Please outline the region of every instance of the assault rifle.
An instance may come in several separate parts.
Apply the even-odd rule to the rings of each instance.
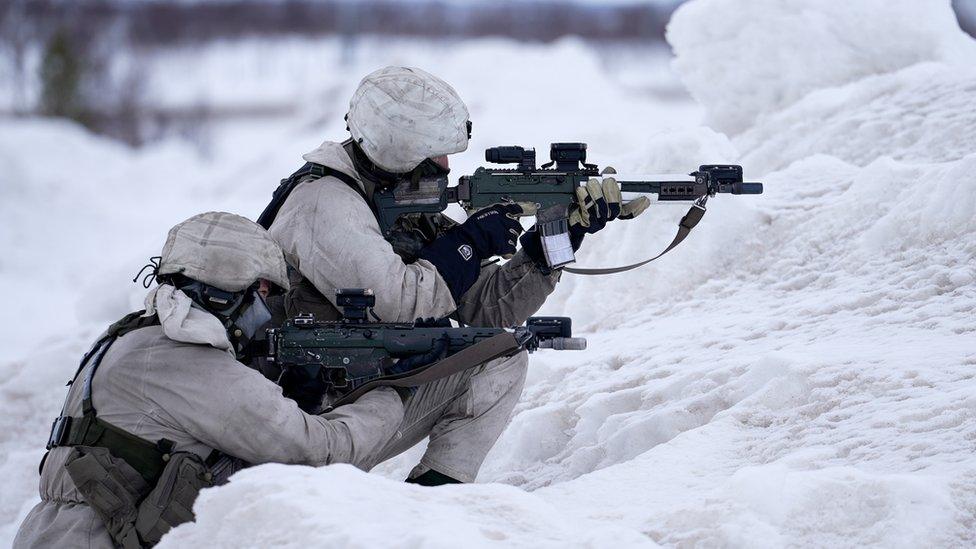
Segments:
[[[513,355],[523,350],[534,351],[538,349],[579,350],[586,348],[586,339],[572,337],[570,319],[563,317],[533,317],[523,326],[512,329],[438,326],[424,326],[413,323],[386,323],[369,321],[376,300],[371,290],[345,289],[337,291],[337,303],[343,310],[343,318],[337,321],[317,321],[310,315],[297,317],[268,332],[268,362],[279,371],[277,383],[282,386],[284,395],[295,400],[303,410],[312,413],[321,412],[324,398],[328,409],[350,402],[377,386],[412,387],[442,378],[494,359]]]
[[[373,198],[381,229],[386,237],[391,234],[399,217],[411,213],[435,213],[444,211],[450,203],[458,203],[468,210],[476,210],[496,203],[509,202],[531,203],[536,206],[537,224],[549,268],[557,268],[576,261],[568,236],[568,218],[570,207],[576,200],[575,190],[593,177],[602,177],[597,165],[586,163],[587,144],[583,143],[551,143],[549,162],[537,168],[535,150],[516,146],[493,147],[486,150],[485,157],[488,162],[498,164],[516,164],[515,169],[478,167],[472,175],[461,177],[457,186],[448,188],[446,177],[401,182],[392,188],[377,191]],[[637,267],[659,257],[681,242],[702,217],[707,199],[718,194],[762,194],[763,183],[743,182],[742,167],[737,165],[701,165],[698,170],[686,175],[672,174],[634,177],[613,174],[623,193],[655,194],[658,202],[692,202],[693,206],[679,224],[679,232],[669,247],[655,258],[623,268],[599,269],[564,269],[579,274],[607,274]]]

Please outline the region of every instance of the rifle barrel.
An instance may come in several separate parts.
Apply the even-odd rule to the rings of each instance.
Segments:
[[[732,187],[733,189],[732,194],[763,194],[763,184],[756,182],[744,182]]]

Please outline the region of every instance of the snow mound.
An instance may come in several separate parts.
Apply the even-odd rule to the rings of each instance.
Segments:
[[[433,490],[369,475],[345,464],[323,468],[268,465],[247,470],[235,476],[227,487],[203,491],[195,507],[197,522],[180,526],[165,537],[159,547],[279,547],[412,548],[416,547],[447,548],[463,547],[592,548],[609,546],[657,547],[638,532],[598,521],[573,519],[536,496],[509,486],[494,484],[447,487]],[[294,487],[302,487],[299,496]]]
[[[782,109],[814,90],[841,85],[872,75],[887,73],[927,61],[939,61],[971,67],[976,51],[971,39],[960,30],[949,0],[926,1],[908,0],[863,0],[855,2],[823,2],[815,0],[758,0],[747,4],[733,0],[696,0],[682,5],[673,16],[666,35],[676,55],[674,65],[691,93],[706,108],[706,122],[716,129],[733,134],[747,130],[759,116]]]
[[[816,153],[823,153],[862,166],[881,156],[910,161],[954,161],[976,150],[976,110],[970,107],[976,103],[976,53],[971,67],[963,69],[935,63],[920,64],[895,73],[869,77],[842,87],[815,91],[789,107],[765,117],[758,124],[739,135],[735,143],[749,153],[742,158],[744,163],[761,171],[772,171],[786,167],[794,160]]]
[[[850,61],[848,73],[823,72],[785,31],[764,49],[775,65],[780,44],[812,78],[764,75],[754,85],[790,85],[779,101],[751,100],[747,91],[701,98],[711,117],[754,107],[730,144],[695,130],[648,142],[646,162],[656,163],[679,147],[715,157],[738,155],[748,177],[767,183],[763,197],[716,197],[688,245],[648,268],[603,279],[567,277],[549,305],[549,312],[570,314],[591,332],[589,350],[581,354],[540,357],[509,429],[488,459],[480,478],[523,486],[568,509],[580,510],[577,499],[585,495],[592,518],[609,515],[666,545],[755,546],[970,546],[976,538],[976,470],[966,449],[976,434],[976,414],[971,393],[976,355],[971,317],[976,313],[976,202],[971,175],[976,167],[975,78],[971,68],[950,65],[972,49],[969,39],[944,43],[916,59],[899,49],[877,50],[834,37],[820,49]],[[866,4],[882,20],[890,16],[880,4],[757,3],[735,13],[722,11],[730,3],[702,0],[686,4],[671,27],[680,70],[685,79],[714,74],[722,91],[736,90],[723,56],[749,50],[748,43],[720,43],[713,55],[681,48],[691,28],[714,33],[715,22],[740,18],[787,30],[811,17],[865,22]],[[631,225],[614,225],[586,242],[581,264],[620,264],[662,248],[673,233],[674,213],[654,208]],[[893,3],[891,10],[918,14],[917,28],[952,37],[958,30],[935,10],[924,17],[907,3]],[[897,60],[889,66],[875,64],[872,56]]]
[[[896,474],[886,475],[870,474],[851,467],[831,467],[815,470],[793,470],[786,464],[776,464],[744,468],[733,475],[729,482],[722,487],[729,499],[740,499],[743,508],[740,516],[735,518],[732,526],[741,528],[741,543],[748,544],[749,540],[766,538],[768,546],[792,544],[804,546],[845,546],[918,547],[931,545],[933,541],[941,538],[937,532],[951,530],[954,510],[943,480],[935,476]],[[946,536],[942,541],[951,542]]]

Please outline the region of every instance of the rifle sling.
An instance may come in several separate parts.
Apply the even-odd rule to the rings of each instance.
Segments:
[[[462,350],[442,360],[433,363],[425,367],[409,371],[405,373],[376,379],[366,383],[331,404],[330,409],[353,402],[368,391],[381,386],[410,388],[432,382],[456,374],[498,358],[513,355],[524,347],[511,332],[503,332]]]
[[[661,257],[673,249],[685,239],[702,218],[706,210],[704,206],[696,203],[692,206],[679,223],[677,232],[671,243],[659,254],[649,259],[636,263],[619,267],[595,268],[563,267],[562,270],[573,274],[584,275],[602,275],[619,273],[632,270],[647,264]]]

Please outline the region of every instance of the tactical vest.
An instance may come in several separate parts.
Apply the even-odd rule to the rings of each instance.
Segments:
[[[174,451],[174,443],[166,439],[152,442],[132,434],[98,417],[92,398],[92,382],[102,359],[115,340],[132,331],[160,324],[157,316],[143,317],[144,310],[129,314],[112,325],[105,334],[85,355],[70,385],[74,384],[87,365],[91,364],[84,380],[81,417],[66,416],[67,397],[60,416],[54,421],[47,444],[47,451],[60,447],[72,448],[64,466],[85,501],[102,520],[115,543],[127,549],[153,546],[174,526],[194,520],[192,505],[202,488],[224,483],[230,475],[246,466],[245,462],[215,451],[205,460],[190,452]],[[44,455],[39,468],[43,470],[48,454]]]
[[[294,267],[288,268],[291,290],[280,299],[269,299],[268,304],[274,316],[273,323],[278,326],[287,318],[292,318],[301,314],[313,314],[316,319],[324,321],[341,319],[341,313],[317,288]],[[422,248],[456,223],[446,216],[439,214],[417,214],[402,215],[387,238],[395,253],[407,264],[415,262]],[[269,230],[280,209],[291,193],[299,184],[329,176],[337,178],[361,196],[376,217],[376,206],[357,181],[349,175],[325,165],[308,162],[287,178],[283,179],[273,194],[272,200],[258,218],[258,224]]]

